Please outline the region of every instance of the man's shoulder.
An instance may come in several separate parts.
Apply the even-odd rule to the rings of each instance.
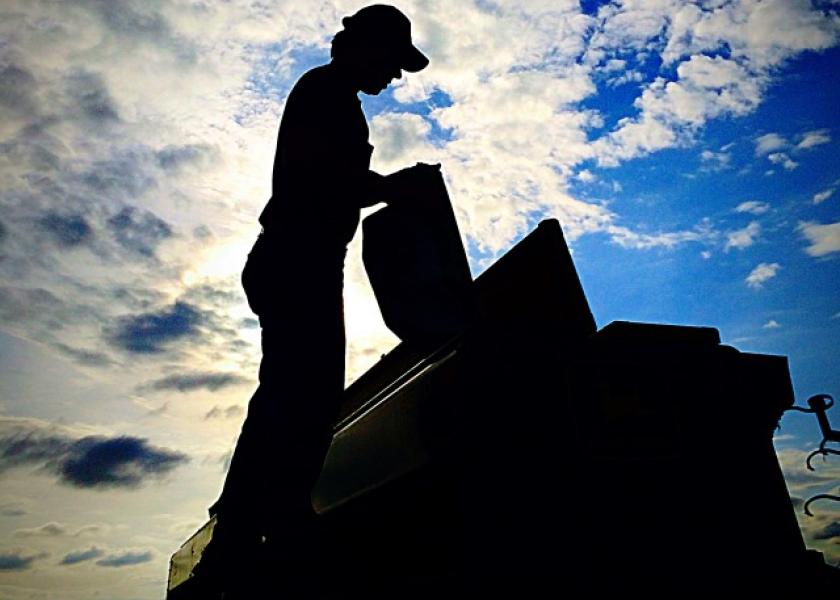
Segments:
[[[297,96],[304,95],[318,95],[322,92],[329,93],[336,85],[335,77],[329,64],[325,64],[314,67],[303,74],[294,85],[291,93]]]
[[[320,120],[336,114],[343,113],[351,108],[358,109],[359,105],[359,100],[355,93],[348,89],[337,71],[329,64],[315,67],[303,74],[294,85],[288,97],[284,113],[293,113],[295,119],[305,118],[306,114],[316,116]]]

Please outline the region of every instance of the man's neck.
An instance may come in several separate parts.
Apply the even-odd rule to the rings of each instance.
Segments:
[[[346,89],[355,95],[361,91],[352,65],[344,61],[333,59],[328,65],[327,65],[335,75],[341,87]]]

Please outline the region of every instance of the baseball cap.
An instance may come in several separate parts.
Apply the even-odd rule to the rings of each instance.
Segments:
[[[342,23],[348,32],[366,39],[394,53],[401,69],[410,72],[416,72],[421,70],[429,64],[429,59],[413,45],[411,38],[411,25],[409,20],[403,13],[393,6],[380,4],[375,4],[362,8],[353,15],[343,18]]]

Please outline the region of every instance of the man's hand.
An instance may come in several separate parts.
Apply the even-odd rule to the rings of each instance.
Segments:
[[[388,180],[399,181],[407,180],[409,181],[415,177],[424,177],[428,176],[428,173],[440,171],[441,166],[440,163],[433,164],[419,163],[386,176]]]
[[[401,170],[386,176],[384,181],[385,195],[384,201],[389,204],[400,203],[417,197],[417,192],[421,191],[424,185],[428,180],[430,175],[439,172],[441,167],[440,163],[434,164],[418,163],[413,166]]]

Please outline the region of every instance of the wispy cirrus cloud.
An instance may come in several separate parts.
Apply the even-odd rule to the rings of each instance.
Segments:
[[[746,201],[741,203],[735,208],[735,212],[744,213],[749,213],[755,215],[765,214],[770,209],[770,205],[766,202],[751,200],[753,201]]]
[[[51,521],[40,526],[31,528],[22,528],[15,531],[15,537],[76,537],[89,535],[105,531],[109,528],[101,524],[91,524],[75,528],[71,528],[66,525],[55,521]]]
[[[141,385],[139,390],[164,391],[171,390],[184,393],[200,389],[211,391],[216,391],[226,387],[236,386],[250,381],[237,373],[225,372],[196,372],[173,374]]]
[[[38,527],[20,529],[15,532],[15,536],[20,537],[32,537],[36,536],[41,537],[54,537],[67,535],[68,531],[65,525],[55,522],[50,522]]]
[[[706,223],[700,223],[694,229],[674,232],[643,233],[619,226],[611,226],[606,229],[616,244],[623,247],[641,250],[653,248],[673,248],[684,243],[708,241],[716,237],[714,232],[710,231]]]
[[[231,405],[226,407],[215,406],[205,414],[205,420],[210,419],[219,419],[217,418],[228,419],[237,418],[243,415],[245,411],[240,405]]]
[[[835,191],[838,189],[836,187],[839,182],[835,181],[833,185],[829,188],[820,192],[817,192],[811,200],[815,204],[821,204],[833,196]]]
[[[835,188],[830,188],[821,192],[815,193],[812,199],[813,204],[819,204],[830,198],[834,194]]]
[[[732,156],[729,152],[716,152],[709,150],[703,150],[700,155],[703,162],[707,169],[714,171],[718,171],[729,168]]]
[[[809,149],[813,147],[831,142],[831,137],[828,129],[821,129],[819,130],[809,131],[802,134],[801,139],[796,146],[797,149]]]
[[[115,364],[115,360],[107,354],[99,351],[73,347],[61,342],[54,342],[50,345],[64,355],[83,365],[94,367],[106,367]]]

